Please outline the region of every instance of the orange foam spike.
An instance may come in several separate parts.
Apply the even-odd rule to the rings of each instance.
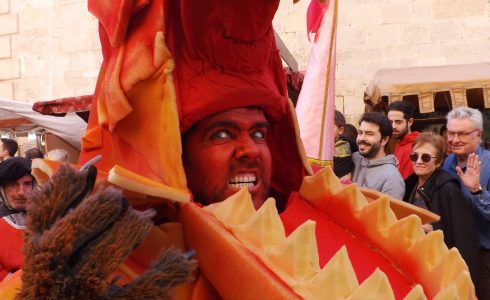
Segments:
[[[389,283],[387,276],[383,272],[378,269],[376,269],[371,276],[370,276],[361,284],[359,288],[355,290],[353,294],[346,298],[350,300],[364,300],[368,299],[385,300],[394,300],[395,298],[393,291]]]

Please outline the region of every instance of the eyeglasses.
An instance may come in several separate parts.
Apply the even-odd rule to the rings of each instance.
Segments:
[[[436,158],[438,157],[433,157],[429,154],[425,153],[420,155],[422,162],[426,163],[430,162],[432,158]],[[417,162],[419,157],[419,154],[414,152],[409,155],[410,160],[414,162]]]
[[[456,137],[457,136],[461,139],[467,138],[469,135],[476,131],[480,131],[478,130],[473,130],[468,132],[460,131],[462,132],[447,131],[447,136],[452,139]]]

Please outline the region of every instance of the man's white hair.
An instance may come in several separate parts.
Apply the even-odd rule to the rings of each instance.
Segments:
[[[483,130],[483,119],[482,114],[479,110],[467,107],[459,107],[452,109],[448,114],[446,118],[449,121],[453,119],[469,119],[475,129],[477,129],[481,131]]]

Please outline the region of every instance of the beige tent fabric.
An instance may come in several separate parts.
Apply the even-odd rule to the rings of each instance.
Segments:
[[[485,108],[490,108],[490,86],[489,86],[485,88],[484,89],[484,102]]]
[[[418,98],[419,96],[419,111],[422,113],[426,113],[433,112],[434,110],[434,93],[430,92],[425,92],[423,93],[419,93]]]
[[[449,91],[451,95],[451,99],[453,107],[462,106],[467,106],[466,89],[483,88],[485,99],[485,107],[490,108],[490,62],[475,64],[420,67],[393,69],[381,69],[374,76],[365,91],[364,98],[365,103],[374,107],[379,103],[382,96],[387,96],[390,102],[401,99],[404,95],[418,95],[419,99],[419,106],[422,113],[434,111],[433,94],[439,92]]]

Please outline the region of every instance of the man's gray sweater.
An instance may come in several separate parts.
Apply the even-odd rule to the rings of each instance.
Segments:
[[[354,152],[352,157],[355,167],[352,178],[353,182],[360,186],[376,190],[389,195],[397,199],[402,200],[405,192],[405,183],[396,165],[396,159],[394,155],[388,155],[380,159],[372,160],[361,156],[359,152]]]

